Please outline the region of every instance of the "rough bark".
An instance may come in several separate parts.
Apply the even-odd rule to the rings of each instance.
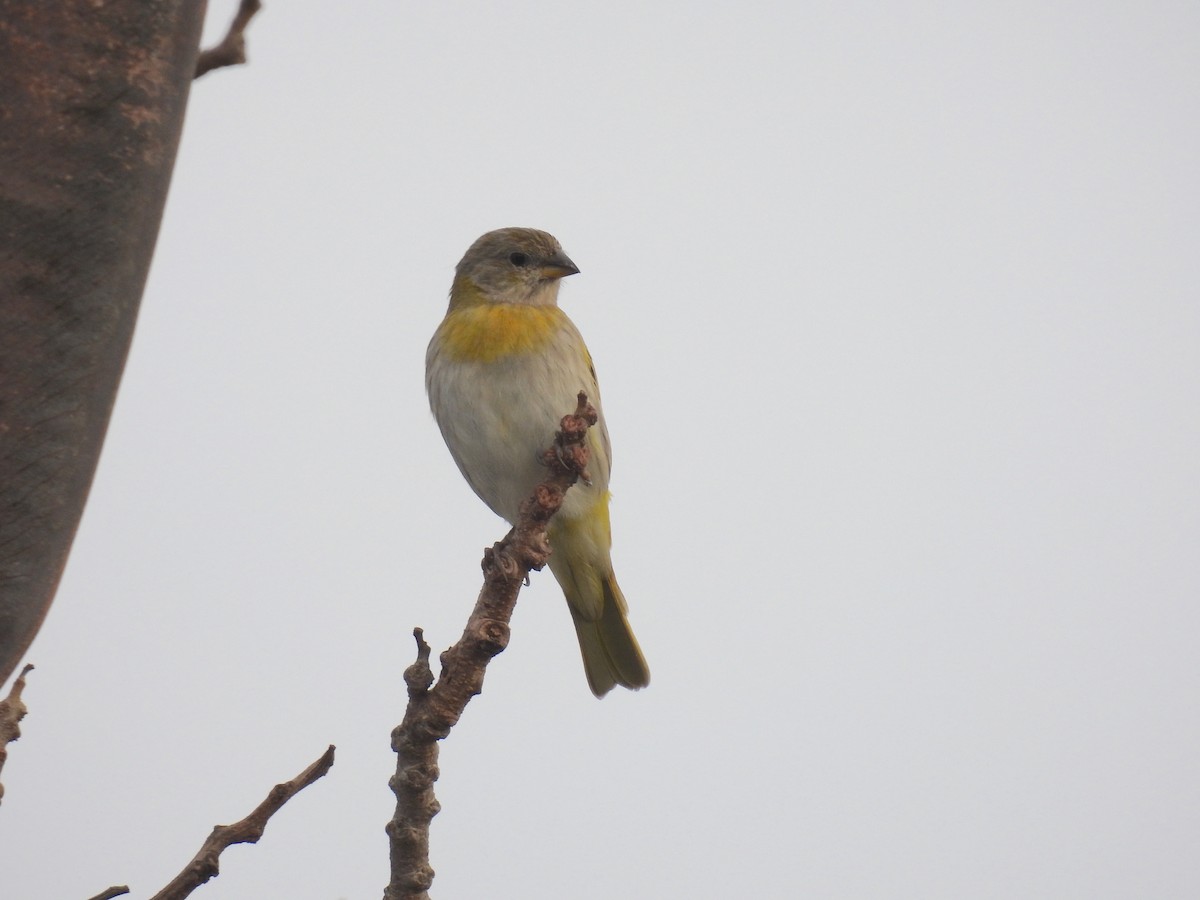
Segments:
[[[0,680],[6,679],[26,651],[53,598],[92,481],[131,337],[157,234],[196,62],[204,0],[0,1],[0,243]]]

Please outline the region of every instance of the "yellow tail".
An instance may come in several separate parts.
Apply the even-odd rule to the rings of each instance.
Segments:
[[[609,550],[611,546],[608,511],[608,494],[604,491],[582,515],[570,517],[561,512],[551,521],[548,531],[552,552],[549,559],[549,566],[563,590],[573,619],[590,688],[597,697],[602,697],[618,684],[633,690],[649,685],[649,669],[626,617],[627,605],[613,574]]]
[[[590,688],[597,697],[602,697],[617,684],[633,690],[648,686],[650,676],[648,666],[626,617],[626,603],[611,571],[603,581],[603,606],[599,619],[590,621],[580,614],[575,603],[569,603]]]
[[[553,552],[549,560],[550,567],[566,596],[577,635],[589,686],[596,697],[602,697],[617,684],[633,690],[649,684],[649,669],[626,617],[626,603],[609,565],[602,568],[564,552]]]

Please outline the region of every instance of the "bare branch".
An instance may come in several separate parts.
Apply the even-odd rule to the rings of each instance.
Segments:
[[[2,770],[7,757],[7,745],[20,737],[19,723],[27,713],[27,708],[22,700],[21,695],[26,684],[25,677],[35,666],[27,663],[14,681],[6,698],[0,701],[0,770]],[[3,784],[0,784],[0,800],[2,800],[4,791]]]
[[[404,672],[410,698],[403,721],[392,733],[392,746],[397,755],[397,771],[389,783],[398,800],[394,816],[387,826],[391,850],[391,878],[383,900],[426,900],[435,873],[429,862],[429,826],[440,807],[432,788],[439,775],[437,742],[447,737],[472,697],[481,692],[487,662],[507,647],[510,621],[519,592],[530,571],[542,569],[550,554],[545,526],[561,505],[566,492],[579,478],[587,479],[588,448],[585,441],[588,428],[597,422],[597,414],[582,391],[575,412],[563,418],[553,446],[542,455],[550,472],[523,504],[516,525],[503,540],[485,551],[483,561],[484,585],[459,641],[440,655],[441,673],[435,685],[429,663],[430,649],[420,628],[414,630],[418,651],[417,661]]]
[[[98,894],[88,900],[112,900],[117,897],[131,893],[129,887],[124,885],[110,887]]]
[[[250,21],[261,8],[260,0],[241,0],[239,8],[224,38],[214,47],[201,51],[197,59],[194,78],[200,77],[213,69],[243,64],[247,61],[245,49],[245,31]]]
[[[190,895],[193,890],[219,874],[219,856],[226,847],[236,843],[256,843],[264,832],[268,820],[294,795],[326,774],[334,762],[335,747],[331,744],[324,754],[292,780],[274,786],[264,801],[245,818],[231,825],[216,826],[192,861],[165,887],[150,900],[180,900]]]

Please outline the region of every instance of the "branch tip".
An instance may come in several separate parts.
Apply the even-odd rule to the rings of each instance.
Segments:
[[[413,630],[413,635],[417,645],[418,655],[419,660],[429,661],[431,653],[431,649],[429,644],[425,641],[423,628],[416,626]]]
[[[244,64],[247,60],[245,49],[245,31],[251,20],[262,8],[261,0],[242,0],[224,38],[216,45],[199,53],[193,80],[200,77],[213,69]]]
[[[150,899],[153,900],[183,900],[202,884],[219,873],[219,858],[224,849],[235,843],[255,843],[262,835],[269,819],[300,791],[325,775],[333,765],[336,746],[330,744],[325,752],[295,778],[272,787],[264,801],[243,819],[231,825],[214,827],[198,853],[170,883]]]
[[[0,701],[0,769],[1,771],[7,758],[7,745],[18,740],[21,735],[19,724],[28,712],[27,706],[21,698],[26,682],[26,675],[35,668],[32,664],[26,664],[14,681],[7,696]],[[2,800],[4,792],[3,784],[0,784],[0,800]]]
[[[410,701],[423,697],[429,690],[434,681],[430,664],[431,648],[424,638],[424,633],[422,627],[414,627],[413,634],[417,647],[417,660],[404,671],[404,680],[407,687]]]

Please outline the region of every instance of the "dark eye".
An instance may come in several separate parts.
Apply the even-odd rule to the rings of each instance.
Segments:
[[[513,252],[508,257],[509,261],[514,265],[519,267],[523,267],[527,265],[529,260],[526,254],[519,252]]]

